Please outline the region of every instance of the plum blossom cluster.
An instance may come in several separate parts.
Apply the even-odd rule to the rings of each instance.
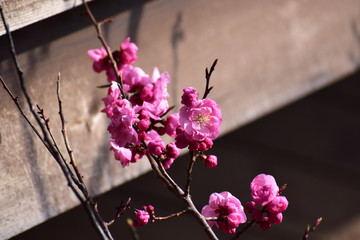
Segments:
[[[110,120],[108,130],[111,136],[110,148],[114,153],[115,159],[119,161],[124,168],[131,163],[135,163],[145,155],[155,159],[164,169],[168,169],[179,155],[181,149],[187,148],[193,152],[197,152],[196,158],[202,160],[206,167],[211,168],[217,166],[217,157],[213,155],[207,155],[203,153],[213,146],[213,140],[219,136],[222,119],[220,107],[216,102],[210,99],[199,99],[199,93],[192,87],[184,88],[181,100],[182,106],[179,112],[164,116],[172,109],[167,100],[168,96],[167,87],[171,79],[168,73],[162,73],[155,67],[151,77],[140,68],[132,65],[137,59],[138,47],[127,38],[122,43],[120,49],[113,52],[113,58],[116,62],[118,74],[116,74],[104,48],[88,50],[88,54],[93,61],[93,70],[99,73],[105,70],[109,84],[107,96],[102,99],[105,106],[102,110]],[[246,203],[245,209],[237,198],[227,191],[211,194],[207,205],[202,208],[201,214],[211,227],[215,225],[222,231],[226,233],[235,233],[239,225],[247,221],[246,212],[254,219],[247,224],[256,222],[264,230],[269,229],[272,224],[279,224],[283,220],[282,212],[286,210],[288,203],[286,197],[280,196],[278,187],[275,180],[271,175],[259,174],[250,184],[253,201]],[[135,217],[132,223],[132,227],[139,227],[156,220],[153,206],[149,205],[135,211]],[[161,137],[164,133],[175,139],[166,145]],[[117,82],[117,75],[121,76],[121,83]]]
[[[262,174],[257,175],[251,183],[251,195],[254,201],[246,203],[245,207],[245,211],[239,200],[229,192],[214,193],[210,195],[209,204],[203,207],[201,214],[208,219],[208,223],[211,227],[215,225],[222,231],[226,233],[235,233],[239,225],[247,221],[246,212],[251,214],[251,218],[264,230],[268,230],[271,226],[271,224],[278,224],[282,222],[282,214],[286,209],[288,205],[288,202],[285,196],[279,196],[279,189],[273,176]],[[256,204],[260,205],[262,209],[257,209]]]
[[[288,201],[285,196],[279,196],[279,188],[273,176],[270,175],[260,174],[254,178],[250,185],[251,191],[251,195],[254,201],[247,202],[245,206],[245,211],[251,214],[251,216],[256,222],[262,230],[268,230],[272,224],[278,224],[282,222],[283,217],[282,213],[287,209],[288,205]],[[258,204],[261,208],[257,208]]]
[[[209,200],[209,204],[203,207],[201,213],[204,217],[209,218],[217,218],[217,221],[208,221],[209,226],[211,227],[215,224],[220,230],[226,233],[235,233],[236,230],[241,223],[245,223],[247,219],[240,201],[229,192],[225,191],[225,192],[211,194]]]
[[[116,75],[113,69],[109,58],[104,48],[88,50],[88,55],[93,61],[93,70],[98,73],[105,71],[110,85],[107,96],[103,100],[106,107],[102,110],[110,120],[108,130],[111,135],[110,149],[114,152],[115,159],[119,160],[123,167],[136,162],[146,154],[150,154],[160,160],[164,168],[168,169],[180,153],[180,149],[188,147],[189,150],[203,152],[212,147],[214,139],[219,135],[222,121],[220,106],[210,99],[199,99],[197,91],[193,88],[185,88],[181,103],[184,104],[179,113],[174,113],[165,118],[164,117],[171,109],[167,100],[168,96],[167,87],[171,79],[167,72],[162,73],[155,67],[151,77],[140,68],[132,65],[137,59],[138,47],[127,38],[122,43],[120,49],[112,53],[117,65],[117,71],[122,77],[123,90],[127,96],[121,96],[120,86],[116,81]],[[206,167],[215,167],[218,159],[214,155],[206,156],[202,155],[202,159]],[[174,138],[173,142],[165,144],[161,137],[164,133]]]

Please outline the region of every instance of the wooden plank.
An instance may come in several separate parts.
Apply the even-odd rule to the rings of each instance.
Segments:
[[[78,0],[61,0],[63,1],[55,0],[3,0],[2,3],[7,19],[9,25],[12,31],[19,29],[42,20],[70,9],[80,5],[82,1]],[[1,23],[0,28],[0,36],[5,34],[5,30],[3,25]],[[86,0],[87,2],[92,0]]]
[[[131,2],[120,6],[116,0],[93,2],[92,7],[100,18],[112,17],[114,22],[104,27],[104,34],[115,49],[128,34],[139,46],[139,60],[136,64],[149,73],[156,64],[162,72],[168,70],[173,80],[169,87],[171,105],[177,103],[178,110],[182,88],[191,85],[202,91],[204,87],[204,70],[216,58],[220,58],[212,80],[214,91],[209,95],[221,105],[223,113],[222,133],[225,133],[325,86],[356,69],[359,64],[360,0],[321,0],[317,1],[305,0],[250,1],[160,0],[147,3]],[[60,138],[55,92],[56,73],[61,71],[65,114],[68,121],[70,139],[81,170],[92,193],[99,194],[135,177],[149,169],[147,162],[143,161],[123,170],[108,150],[106,127],[107,121],[100,111],[102,107],[101,99],[107,91],[94,88],[106,82],[103,75],[95,74],[91,69],[91,63],[86,54],[87,49],[100,47],[92,26],[79,9],[74,9],[14,32],[14,36],[30,93],[50,118],[55,137]],[[6,94],[0,91],[0,131],[1,137],[0,150],[1,154],[0,169],[0,238],[7,238],[27,229],[78,204],[65,182],[56,164],[26,126]],[[8,58],[5,38],[1,38],[0,73],[16,94],[20,93],[12,65]]]

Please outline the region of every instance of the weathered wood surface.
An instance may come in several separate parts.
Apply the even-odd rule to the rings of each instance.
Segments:
[[[94,1],[92,7],[97,17],[103,18],[112,17],[114,22],[105,26],[104,34],[115,49],[128,34],[139,46],[139,60],[136,65],[150,73],[155,64],[162,71],[168,71],[173,78],[169,90],[171,103],[178,103],[183,87],[191,85],[202,91],[204,87],[204,69],[216,58],[220,59],[212,80],[214,87],[211,97],[218,101],[223,110],[223,134],[335,81],[340,77],[354,71],[360,63],[360,0],[320,0],[315,2],[310,0],[248,1],[200,1],[160,0],[146,3],[130,1],[109,1]],[[93,28],[81,9],[77,8],[15,32],[14,36],[30,93],[50,118],[55,136],[60,140],[56,98],[56,72],[62,73],[62,92],[70,139],[81,170],[92,193],[100,194],[150,169],[147,162],[143,161],[124,170],[108,151],[106,127],[106,119],[99,111],[102,107],[101,99],[107,91],[94,88],[106,82],[104,76],[92,72],[91,63],[86,54],[86,49],[100,47]],[[0,131],[1,137],[0,150],[1,154],[0,169],[0,238],[7,238],[33,226],[78,204],[76,199],[67,187],[60,170],[23,121],[5,92],[0,91]],[[16,94],[20,94],[13,68],[9,59],[6,42],[3,36],[0,40],[0,73]]]
[[[75,7],[81,4],[82,0],[2,0],[1,2],[3,6],[5,12],[8,17],[8,23],[13,31],[50,17]],[[5,29],[1,23],[0,28],[0,36],[5,34]]]

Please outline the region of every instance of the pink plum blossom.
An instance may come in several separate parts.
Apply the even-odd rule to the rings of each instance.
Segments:
[[[143,210],[137,210],[135,215],[135,219],[133,221],[133,226],[136,227],[140,227],[147,224],[150,218],[150,214],[147,211]]]
[[[123,41],[121,45],[121,49],[120,53],[121,61],[126,64],[130,64],[134,63],[137,59],[137,54],[138,48],[135,43],[130,42],[130,36]]]
[[[169,169],[170,167],[173,163],[175,159],[176,158],[168,158],[162,161],[162,166],[163,164],[164,169]]]
[[[182,149],[188,146],[190,141],[187,138],[184,133],[182,133],[178,134],[175,138],[176,142],[175,142],[177,147],[181,149]]]
[[[277,195],[279,190],[279,189],[273,176],[269,175],[262,174],[258,174],[253,180],[250,185],[250,187],[252,191],[251,195],[254,201],[258,204],[262,206],[264,206],[271,202]]]
[[[165,125],[165,129],[167,134],[172,137],[176,137],[176,129],[180,126],[179,121],[179,113],[173,113],[167,117],[167,120]]]
[[[165,144],[164,143],[157,132],[154,130],[152,130],[147,133],[147,137],[146,142],[148,146],[147,151],[149,154],[153,154],[158,156],[162,153],[165,148]]]
[[[146,93],[147,97],[143,103],[143,108],[147,109],[151,113],[153,114],[152,118],[156,120],[160,120],[159,116],[163,114],[169,109],[169,105],[167,100],[168,96],[167,87],[170,81],[170,77],[168,73],[164,71],[158,78],[154,79],[152,79],[153,83],[152,82],[153,87],[148,87],[150,88],[145,91],[152,91],[152,93]],[[154,68],[154,71],[153,76],[157,77],[159,72],[157,68]]]
[[[245,211],[248,213],[252,213],[256,208],[256,203],[253,201],[249,201],[251,202],[247,202],[245,205]]]
[[[216,217],[219,219],[216,221],[208,221],[208,223],[211,227],[215,224],[218,228],[226,233],[235,233],[237,227],[242,223],[246,222],[246,216],[244,212],[240,201],[235,197],[231,195],[231,193],[225,191],[225,192],[211,194],[209,200],[209,204],[203,207],[201,213],[204,217],[208,218],[212,218]]]
[[[220,131],[220,126],[222,122],[221,111],[219,105],[216,104],[216,102],[210,99],[205,99],[203,100],[199,100],[195,105],[194,103],[192,107],[184,106],[180,109],[180,116],[179,121],[180,125],[184,128],[184,133],[187,138],[191,141],[201,141],[207,138],[211,140],[215,139],[219,135]]]
[[[138,67],[134,67],[130,65],[129,65],[125,67],[127,68],[121,69],[122,78],[124,86],[124,90],[127,92],[135,92],[141,87],[151,81],[148,76],[142,69]]]
[[[130,149],[122,147],[121,147],[117,144],[115,142],[111,141],[110,144],[111,145],[110,150],[114,151],[114,153],[115,159],[120,161],[122,166],[123,167],[124,167],[128,166],[131,161],[132,157],[132,153]]]
[[[269,213],[268,216],[268,221],[272,224],[280,224],[282,221],[283,220],[283,216],[281,212],[277,213]]]
[[[195,89],[191,87],[186,87],[188,88],[184,88],[183,91],[182,99],[181,103],[188,107],[191,107],[194,106],[192,105],[197,103],[199,94],[197,93],[196,89]]]
[[[166,149],[166,156],[170,158],[176,158],[178,157],[180,153],[180,149],[175,146],[177,145],[173,142],[169,142],[171,143],[167,144]]]
[[[102,99],[105,105],[105,107],[106,108],[102,109],[102,112],[106,113],[107,117],[111,118],[113,114],[112,113],[113,108],[116,106],[116,102],[121,100],[119,98],[120,94],[120,90],[117,83],[116,82],[112,82],[111,85],[108,90],[108,96]]]
[[[118,101],[116,105],[112,111],[111,121],[108,127],[108,131],[110,132],[111,136],[119,146],[124,147],[129,143],[136,143],[138,140],[137,134],[134,128],[133,129],[133,124],[138,120],[137,115],[129,102],[125,99]]]
[[[108,57],[107,58],[107,53],[104,47],[100,48],[102,49],[92,49],[87,52],[88,55],[93,61],[94,59],[93,68],[95,72],[99,73],[104,70],[111,68]]]
[[[288,205],[288,201],[285,196],[277,196],[269,203],[267,208],[270,213],[279,213],[283,212],[287,209]]]

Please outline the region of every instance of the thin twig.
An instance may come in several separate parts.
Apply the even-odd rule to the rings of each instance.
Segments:
[[[112,220],[107,223],[108,226],[112,225],[114,222],[120,218],[120,216],[124,214],[126,210],[130,208],[131,197],[130,199],[130,196],[125,204],[123,201],[121,202],[119,208],[118,206],[116,214],[115,216],[113,220]]]
[[[190,187],[192,178],[191,176],[194,164],[195,164],[196,159],[198,156],[198,154],[194,156],[194,152],[193,151],[189,151],[189,165],[187,170],[186,179],[185,192],[185,196],[186,196],[190,194]]]
[[[74,158],[73,151],[70,146],[69,141],[67,136],[66,127],[66,122],[63,113],[62,105],[62,101],[60,95],[60,73],[58,73],[57,86],[57,96],[59,108],[59,112],[61,123],[62,129],[61,131],[63,136],[63,140],[65,144],[70,160],[70,162],[74,170],[78,180],[80,183],[84,184],[83,179],[80,173],[75,160]]]
[[[99,39],[106,51],[111,63],[111,65],[116,76],[117,81],[119,84],[122,97],[126,99],[128,98],[124,91],[123,86],[122,78],[121,77],[121,73],[120,75],[117,68],[117,64],[112,54],[109,46],[106,42],[102,34],[101,27],[103,23],[109,22],[109,20],[108,19],[102,22],[98,22],[95,18],[88,5],[85,0],[82,0],[84,7],[85,5],[86,11],[92,22],[96,30],[98,39]]]
[[[10,90],[7,86],[4,80],[1,77],[1,81],[5,89],[14,102],[17,107],[22,115],[35,133],[48,150],[60,167],[63,173],[70,188],[81,203],[85,207],[86,211],[91,219],[94,226],[97,231],[102,238],[108,240],[113,240],[113,239],[107,227],[104,222],[101,218],[99,214],[95,210],[94,204],[89,196],[85,190],[84,185],[80,183],[74,178],[72,173],[64,162],[61,154],[57,147],[53,143],[49,137],[49,133],[46,127],[46,120],[44,116],[45,123],[43,123],[40,116],[36,112],[31,99],[27,91],[24,80],[23,73],[18,62],[13,40],[12,36],[5,18],[1,2],[0,3],[0,12],[3,23],[5,27],[9,42],[11,55],[15,66],[17,71],[17,75],[20,83],[21,89],[25,97],[30,110],[36,121],[38,125],[42,130],[43,136],[41,136],[39,132],[24,113],[18,101],[18,97],[14,97]],[[81,192],[80,194],[79,189]]]
[[[206,85],[203,97],[204,100],[213,88],[213,86],[211,87],[209,87],[210,82],[210,78],[212,74],[215,69],[215,67],[217,63],[218,59],[215,59],[215,60],[212,65],[209,72],[208,68],[205,69]]]
[[[184,214],[189,213],[189,211],[187,210],[183,210],[183,211],[176,213],[163,217],[156,217],[152,220],[157,221],[162,221],[170,219],[176,217],[178,217]]]
[[[321,217],[317,219],[312,227],[309,226],[311,225],[307,225],[307,229],[306,227],[305,232],[303,236],[303,240],[305,240],[309,238],[310,233],[315,231],[320,224],[322,220],[322,217]]]
[[[193,214],[193,215],[201,225],[206,233],[209,237],[210,239],[214,240],[218,240],[218,239],[215,234],[207,223],[206,219],[200,213],[195,206],[190,197],[190,195],[185,195],[184,192],[175,182],[171,183],[167,179],[171,177],[170,176],[164,177],[163,172],[158,168],[161,168],[162,164],[158,164],[150,154],[147,154],[147,157],[153,170],[153,171],[159,179],[163,181],[163,182],[171,192],[184,202],[187,207],[188,211]],[[166,171],[162,170],[166,173],[167,175]]]

